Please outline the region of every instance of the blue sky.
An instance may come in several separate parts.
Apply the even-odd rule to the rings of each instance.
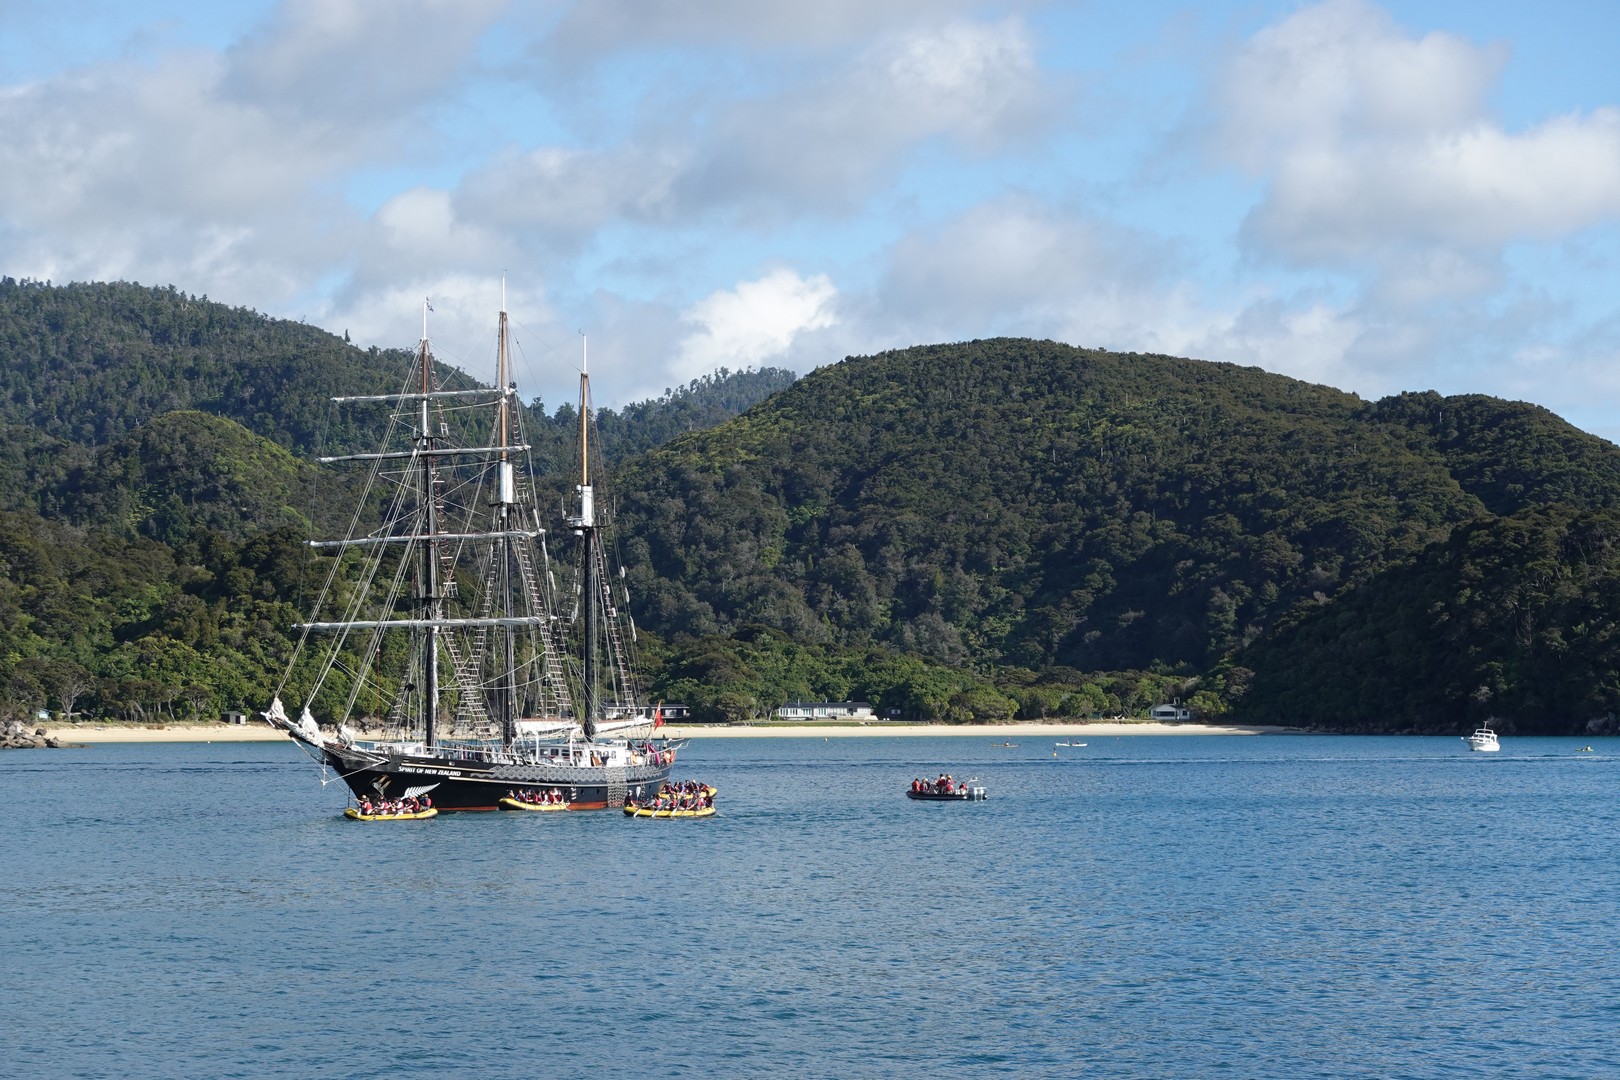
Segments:
[[[600,403],[640,399],[722,367],[812,367],[889,348],[1009,334],[1247,364],[1375,397],[1404,390],[1486,393],[1536,402],[1603,436],[1620,439],[1620,12],[1612,3],[1273,2],[979,3],[966,0],[829,0],[791,5],[742,0],[137,2],[0,0],[0,272],[20,279],[143,281],[319,325],[366,345],[412,346],[430,296],[438,354],[486,375],[503,276],[519,345],[522,391],[553,406],[570,397],[584,330]]]

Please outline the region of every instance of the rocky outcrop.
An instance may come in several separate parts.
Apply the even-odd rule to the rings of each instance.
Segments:
[[[0,733],[0,749],[19,749],[58,748],[63,745],[56,738],[48,737],[45,728],[36,728],[30,731],[26,725],[19,721],[10,721]]]

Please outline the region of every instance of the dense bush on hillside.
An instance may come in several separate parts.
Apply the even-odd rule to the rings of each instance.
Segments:
[[[1418,395],[1369,406],[1350,395],[1246,368],[1161,357],[1098,353],[1042,342],[1001,340],[916,349],[853,360],[815,373],[737,421],[674,442],[639,461],[625,483],[627,520],[650,599],[645,622],[666,634],[724,634],[749,621],[776,627],[804,640],[883,645],[949,662],[1199,672],[1262,636],[1294,606],[1331,599],[1406,561],[1464,521],[1562,496],[1592,507],[1620,503],[1620,452],[1531,406],[1466,398],[1459,407]],[[1457,423],[1492,435],[1470,441],[1454,434]]]
[[[662,697],[685,700],[710,719],[761,714],[790,697],[861,696],[901,715],[953,720],[1128,712],[1177,696],[1204,712],[1333,726],[1456,726],[1489,714],[1539,730],[1609,712],[1618,657],[1603,614],[1611,590],[1607,514],[1620,511],[1620,451],[1529,404],[1413,392],[1375,402],[1250,368],[1003,339],[916,348],[843,361],[796,382],[787,371],[725,372],[596,418],[598,438],[617,475],[601,504],[619,508],[622,553]],[[331,524],[356,497],[353,476],[312,483],[311,452],[370,448],[385,417],[329,408],[331,394],[387,390],[409,356],[356,349],[331,334],[167,290],[125,284],[54,287],[0,279],[0,505],[14,510],[0,521],[0,672],[14,708],[47,703],[137,716],[258,703],[280,666],[307,556],[295,539]],[[561,467],[579,419],[571,404],[547,415],[537,401],[525,414],[526,439]],[[547,508],[565,499],[572,475],[560,467],[542,485]]]
[[[388,419],[378,408],[333,409],[332,395],[387,392],[412,362],[405,352],[355,349],[330,333],[160,288],[123,283],[56,286],[0,278],[0,504],[14,512],[0,514],[0,707],[15,713],[44,707],[135,719],[207,717],[224,708],[262,707],[281,674],[297,617],[310,528],[328,531],[347,521],[363,484],[363,470],[316,469],[311,454],[372,449]],[[608,455],[649,447],[678,432],[723,419],[793,380],[791,372],[722,372],[598,418]],[[526,417],[532,443],[567,447],[578,417],[566,406],[550,417],[535,409]],[[450,386],[475,385],[466,375],[440,367]]]
[[[1392,570],[1338,601],[1302,612],[1281,632],[1245,651],[1241,663],[1255,672],[1251,688],[1239,705],[1242,716],[1271,717],[1332,730],[1452,732],[1469,730],[1488,719],[1500,731],[1528,733],[1614,732],[1620,689],[1620,512],[1553,507],[1471,522],[1406,566]]]
[[[217,716],[220,709],[262,702],[286,663],[306,559],[299,532],[271,532],[241,544],[201,529],[178,547],[102,529],[82,530],[20,512],[0,512],[0,677],[6,709],[15,712],[47,707],[136,720]]]

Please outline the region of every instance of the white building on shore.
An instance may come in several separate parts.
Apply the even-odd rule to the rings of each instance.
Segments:
[[[873,706],[866,702],[845,701],[841,702],[790,702],[777,709],[775,714],[778,719],[793,721],[828,720],[855,720],[866,721],[876,719]]]
[[[1171,723],[1192,721],[1193,717],[1191,710],[1178,704],[1161,704],[1154,707],[1150,712],[1150,719],[1155,722]]]

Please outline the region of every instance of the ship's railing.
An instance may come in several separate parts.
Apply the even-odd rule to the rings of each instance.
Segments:
[[[650,742],[660,751],[676,750],[685,744],[685,740],[627,740],[623,746],[615,743],[610,754],[600,754],[592,750],[590,744],[571,745],[554,743],[518,742],[509,747],[496,743],[447,741],[438,743],[430,749],[420,742],[380,741],[357,744],[363,749],[384,754],[403,756],[433,756],[448,760],[493,764],[582,766],[612,768],[636,767],[655,763],[656,757],[643,752],[643,745]]]

